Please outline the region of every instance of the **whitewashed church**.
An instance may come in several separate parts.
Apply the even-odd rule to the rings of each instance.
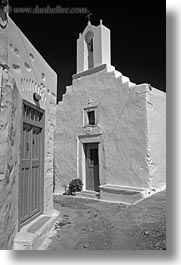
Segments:
[[[111,64],[110,30],[105,27],[100,20],[100,25],[94,26],[89,22],[83,33],[79,35],[77,42],[77,72],[72,78],[72,85],[66,88],[66,93],[57,107],[57,116],[55,138],[55,165],[57,172],[57,176],[55,182],[55,194],[61,194],[64,190],[63,186],[68,184],[73,178],[80,178],[83,183],[83,189],[80,196],[97,198],[110,201],[118,201],[128,203],[132,203],[151,193],[164,188],[166,183],[166,94],[146,83],[142,84],[137,84],[130,82],[130,79],[117,70]]]

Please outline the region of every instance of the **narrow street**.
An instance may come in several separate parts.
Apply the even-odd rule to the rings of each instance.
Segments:
[[[78,250],[82,249],[103,250],[126,250],[147,249],[166,250],[166,219],[165,215],[166,205],[166,192],[162,191],[134,206],[128,206],[91,200],[69,196],[55,196],[55,208],[60,211],[60,215],[53,229],[55,235],[51,235],[47,242],[49,242],[49,246],[46,246],[46,241],[44,247],[53,250]]]

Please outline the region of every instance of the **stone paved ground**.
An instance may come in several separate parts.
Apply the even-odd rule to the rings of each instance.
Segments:
[[[162,191],[149,198],[148,198],[134,206],[128,206],[90,200],[69,196],[55,196],[55,206],[56,210],[60,211],[60,215],[58,221],[53,229],[54,233],[50,236],[48,250],[79,250],[83,249],[102,250],[116,250],[129,249],[134,250],[145,249],[166,250],[166,192]]]

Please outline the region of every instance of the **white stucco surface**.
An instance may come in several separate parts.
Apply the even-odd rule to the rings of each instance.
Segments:
[[[43,213],[50,215],[53,213],[53,173],[54,131],[56,123],[56,107],[57,75],[45,61],[12,20],[8,16],[8,22],[6,27],[0,27],[0,51],[1,85],[0,116],[0,205],[0,249],[11,249],[14,238],[18,230],[19,220],[18,206],[19,194],[19,187],[18,187],[20,172],[20,146],[21,142],[20,133],[22,125],[22,119],[23,115],[22,108],[22,103],[23,99],[35,105],[33,94],[38,94],[42,97],[38,104],[45,112],[45,136],[44,143],[45,147],[43,152],[44,158],[43,163],[44,173],[41,177],[43,180]]]
[[[80,75],[74,77],[72,86],[67,87],[67,91],[63,98],[63,101],[58,103],[57,110],[57,125],[55,135],[55,164],[57,168],[58,176],[56,180],[56,193],[60,192],[63,184],[68,184],[71,179],[78,177],[82,179],[85,187],[85,155],[83,149],[83,143],[95,142],[99,142],[99,163],[100,185],[110,184],[124,187],[150,189],[156,181],[160,183],[160,187],[165,185],[165,180],[164,171],[165,165],[163,144],[156,136],[155,131],[160,138],[165,137],[164,122],[164,118],[161,126],[158,117],[159,107],[160,103],[164,105],[164,93],[154,89],[154,111],[150,112],[149,108],[148,97],[150,90],[148,84],[136,85],[132,83],[120,73],[107,65],[104,70],[93,73],[86,72],[86,76]],[[96,126],[89,129],[89,135],[84,125],[84,110],[88,105],[89,99],[96,108]],[[148,141],[152,147],[152,157],[156,157],[161,170],[159,176],[155,176],[151,182],[150,166],[147,159],[149,150]],[[165,108],[161,106],[160,113],[160,118],[165,116]],[[160,151],[157,150],[158,142]]]
[[[163,188],[166,184],[166,95],[165,93],[154,88],[147,94],[147,115],[148,137],[148,142],[147,159],[149,167],[150,181],[150,187],[153,189],[158,189]]]
[[[93,35],[93,51],[94,63],[94,67],[104,64],[110,65],[111,63],[111,51],[110,34],[110,30],[101,23],[97,27],[92,25],[91,24],[86,27],[83,32],[79,37],[77,41],[77,73],[79,73],[88,70],[88,54],[86,40],[86,34],[88,33],[92,33]]]
[[[53,211],[53,199],[52,195],[53,183],[53,150],[54,130],[56,122],[56,109],[57,77],[56,73],[54,71],[47,63],[26,37],[11,19],[9,17],[8,32],[8,64],[10,68],[9,70],[15,79],[22,98],[34,104],[33,93],[37,93],[41,96],[40,107],[45,110],[45,130],[44,171],[44,212],[48,214]]]

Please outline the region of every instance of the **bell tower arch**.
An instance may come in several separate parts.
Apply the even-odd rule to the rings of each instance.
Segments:
[[[88,31],[85,36],[85,41],[87,45],[87,49],[88,53],[87,57],[88,63],[88,69],[93,68],[94,66],[94,42],[93,44],[94,33],[92,31]]]
[[[77,73],[80,73],[92,68],[99,66],[103,64],[111,65],[110,41],[110,30],[102,24],[102,20],[100,20],[100,25],[96,26],[91,25],[90,21],[89,21],[87,26],[84,30],[82,34],[80,32],[77,42]]]

